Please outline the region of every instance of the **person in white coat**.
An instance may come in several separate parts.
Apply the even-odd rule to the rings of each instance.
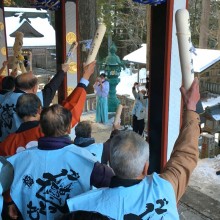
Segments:
[[[139,84],[136,82],[135,82],[133,87],[132,88],[132,92],[134,96],[135,100],[134,106],[132,110],[132,123],[133,131],[141,135],[142,135],[145,127],[145,121],[147,113],[147,109],[148,99],[146,95],[146,90],[142,89],[141,91],[139,88]]]

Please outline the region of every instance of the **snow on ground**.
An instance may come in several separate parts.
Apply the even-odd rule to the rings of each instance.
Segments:
[[[194,170],[192,175],[190,181],[189,185],[194,188],[207,195],[218,201],[220,201],[220,175],[216,175],[216,171],[220,171],[220,155],[219,155],[214,158],[211,158],[199,159],[196,169]]]
[[[132,88],[134,84],[134,83],[138,81],[138,75],[137,73],[131,74],[129,69],[124,69],[126,70],[121,71],[120,76],[120,81],[116,88],[117,94],[122,95],[128,94],[133,99]],[[141,68],[139,74],[139,79],[146,79],[146,70],[145,68]]]
[[[204,109],[208,106],[212,106],[217,104],[220,103],[220,96],[216,98],[211,98],[206,101],[202,102],[203,107]]]
[[[192,175],[189,185],[198,190],[202,192],[216,200],[220,201],[220,190],[219,192],[220,186],[220,175],[216,175],[216,171],[220,171],[220,154],[213,158],[211,158],[199,159],[197,166]],[[210,98],[203,102],[202,103],[204,109],[209,106],[212,106],[217,104],[220,103],[220,96],[216,98]],[[220,115],[217,116],[220,117]]]

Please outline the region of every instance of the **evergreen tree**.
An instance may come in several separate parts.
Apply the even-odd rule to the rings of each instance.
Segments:
[[[118,50],[117,54],[121,57],[125,56],[126,54],[139,48],[142,43],[146,43],[146,5],[142,4],[135,3],[131,0],[108,0],[110,1],[102,0],[97,0],[97,12],[98,20],[104,22],[107,27],[107,31],[106,40],[109,48],[112,41],[116,44]]]

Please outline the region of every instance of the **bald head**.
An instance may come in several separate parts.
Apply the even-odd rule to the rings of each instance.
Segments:
[[[31,72],[26,72],[28,73],[24,73],[16,77],[15,81],[15,85],[16,89],[19,89],[23,91],[26,91],[34,89],[36,86],[37,88],[38,81],[37,77]]]

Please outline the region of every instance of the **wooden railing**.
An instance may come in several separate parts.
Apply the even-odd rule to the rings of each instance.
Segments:
[[[88,112],[97,110],[96,109],[96,97],[95,93],[91,94],[88,94],[86,98],[85,106],[84,107],[84,111],[82,112]],[[121,104],[125,106],[128,106],[129,107],[129,111],[131,112],[133,107],[134,101],[134,99],[130,98],[129,95],[117,95],[118,99],[119,99]]]
[[[219,83],[207,82],[202,82],[200,86],[200,92],[206,91],[217,94],[220,94],[220,85]]]
[[[95,93],[91,94],[87,94],[86,101],[84,107],[84,111],[82,112],[88,112],[97,110],[96,109],[96,97]]]

